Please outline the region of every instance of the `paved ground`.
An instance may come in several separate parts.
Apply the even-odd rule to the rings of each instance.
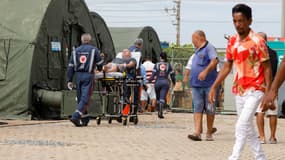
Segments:
[[[93,119],[88,127],[75,128],[68,120],[54,121],[8,121],[0,120],[9,124],[0,125],[0,160],[89,160],[93,159],[100,160],[191,160],[225,160],[230,155],[234,140],[234,128],[236,116],[232,115],[217,115],[215,125],[219,131],[214,135],[215,141],[207,141],[195,142],[187,139],[187,135],[193,131],[193,114],[185,113],[167,113],[165,119],[159,120],[155,114],[147,115],[139,115],[139,121],[138,125],[129,124],[125,126],[114,121],[111,125],[104,119],[99,127]],[[285,159],[284,149],[285,147],[285,119],[279,119],[278,130],[278,144],[264,144],[263,148],[269,160],[281,160]],[[242,160],[249,160],[253,159],[250,149],[247,145],[242,154]]]

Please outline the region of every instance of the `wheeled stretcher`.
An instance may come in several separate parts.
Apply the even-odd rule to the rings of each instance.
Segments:
[[[135,87],[139,87],[140,86],[142,81],[142,77],[137,75],[136,79],[128,79],[124,77],[122,73],[118,72],[111,72],[109,73],[97,73],[95,76],[95,80],[101,83],[101,89],[99,92],[102,98],[102,114],[96,117],[96,121],[99,126],[100,124],[102,119],[104,118],[108,119],[108,123],[112,124],[112,120],[116,120],[119,122],[123,122],[123,125],[126,125],[129,117],[131,122],[132,121],[134,124],[138,124],[137,107],[134,103],[134,97]],[[124,87],[129,87],[131,91],[131,95],[129,100],[124,100],[123,91],[124,93]],[[113,105],[109,106],[108,103],[109,100],[111,100]],[[110,109],[112,112],[108,112]],[[114,108],[109,108],[107,107],[113,107]]]
[[[96,118],[98,124],[100,124],[102,118],[107,118],[109,123],[112,123],[112,120],[115,119],[119,122],[123,122],[125,126],[127,123],[128,117],[130,118],[130,122],[134,122],[134,124],[138,124],[137,108],[138,108],[137,104],[134,104],[135,92],[135,88],[137,88],[141,85],[143,77],[137,75],[136,78],[126,78],[125,74],[118,72],[106,72],[108,73],[102,72],[104,73],[99,73],[95,74],[95,79],[101,83],[100,95],[101,95],[103,103],[102,108],[102,114]],[[135,61],[140,62],[141,52],[132,52],[132,57],[137,60]],[[110,105],[107,105],[109,100],[113,102],[112,108],[112,113],[108,112],[110,109]],[[130,97],[124,97],[127,87],[131,94]],[[120,52],[115,58],[122,59],[122,53]],[[139,65],[137,62],[136,69],[138,69]]]
[[[122,114],[121,114],[123,107],[123,87],[125,79],[122,73],[118,72],[111,72],[109,73],[99,73],[95,74],[95,80],[99,82],[101,87],[99,93],[99,94],[102,98],[101,97],[102,103],[102,114],[98,116],[97,115],[96,121],[99,126],[102,118],[107,118],[109,123],[112,123],[112,120],[115,119],[119,122],[122,122]],[[108,105],[108,101],[111,101],[113,105],[112,106]],[[107,112],[111,110],[111,113]],[[113,108],[108,108],[111,107]]]

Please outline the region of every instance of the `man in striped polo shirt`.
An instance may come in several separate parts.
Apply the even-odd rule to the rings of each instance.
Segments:
[[[147,111],[152,111],[152,113],[155,109],[156,103],[156,96],[154,86],[154,82],[156,81],[150,81],[152,82],[148,82],[144,88],[141,93],[141,104],[143,109],[145,109],[147,105],[148,96],[150,99],[151,103],[151,107],[147,109],[149,110]],[[146,71],[146,77],[147,81],[148,81],[152,74],[152,70],[153,70],[155,64],[153,62],[152,64],[151,58],[147,57],[144,63],[142,64]]]

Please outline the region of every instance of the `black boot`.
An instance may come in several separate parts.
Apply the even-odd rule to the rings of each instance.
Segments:
[[[163,103],[159,103],[158,110],[158,117],[162,119],[163,117],[164,119],[163,112],[163,108],[164,104]]]
[[[80,114],[78,112],[74,112],[72,115],[72,118],[71,116],[70,120],[76,127],[81,127],[82,125],[80,122]]]
[[[85,114],[81,116],[82,127],[83,126],[88,126],[88,124],[90,120],[89,116],[86,112]]]
[[[87,116],[88,117],[85,117],[81,119],[82,125],[83,126],[88,126],[88,124],[90,120],[91,119]]]

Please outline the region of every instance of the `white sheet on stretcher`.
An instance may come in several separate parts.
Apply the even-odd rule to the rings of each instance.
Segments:
[[[101,73],[96,73],[95,75],[95,79],[106,78],[119,78],[123,77],[123,74],[120,72],[111,72],[105,73],[105,78],[103,72],[99,72]]]

